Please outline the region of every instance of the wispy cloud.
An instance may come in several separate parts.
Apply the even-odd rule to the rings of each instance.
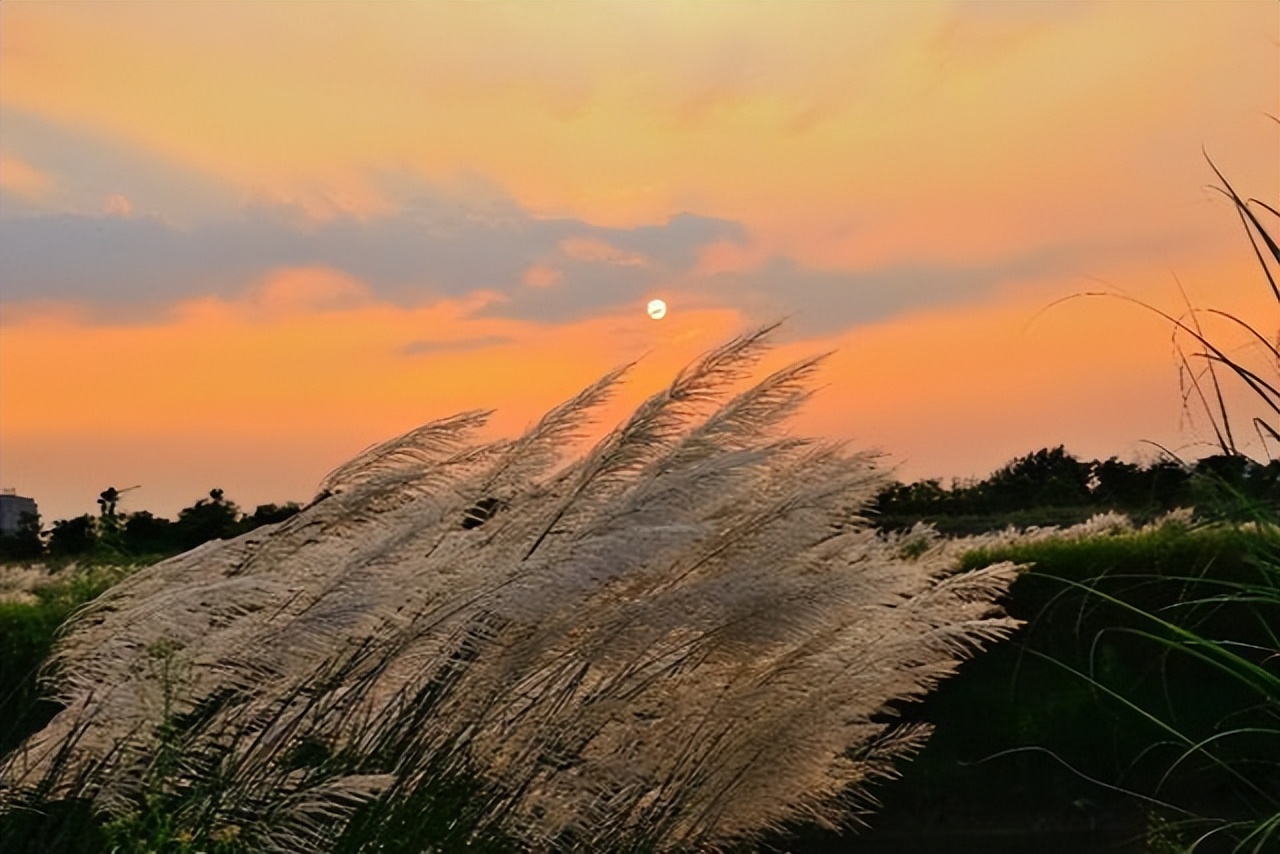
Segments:
[[[673,216],[664,224],[612,229],[573,218],[539,219],[513,205],[501,217],[463,207],[444,196],[423,194],[394,214],[366,219],[345,215],[318,223],[291,207],[253,207],[236,216],[182,228],[154,217],[68,213],[5,217],[6,240],[0,245],[5,300],[69,300],[118,306],[130,303],[168,303],[203,294],[230,296],[268,271],[283,267],[323,267],[339,270],[368,284],[378,296],[406,304],[483,290],[507,295],[495,314],[543,319],[582,313],[634,299],[657,278],[689,270],[703,247],[718,241],[745,241],[745,229],[736,222],[686,213]],[[553,287],[530,289],[524,282],[529,268],[554,262],[562,277]],[[601,250],[596,256],[563,249],[586,244]],[[642,263],[617,264],[612,252],[625,259]]]
[[[50,177],[24,160],[11,155],[4,151],[0,151],[0,195],[13,195],[26,202],[38,202],[48,195],[53,183]]]
[[[109,211],[113,196],[127,196],[138,214],[161,216],[170,223],[187,223],[197,219],[227,214],[243,202],[245,192],[168,157],[161,152],[71,123],[61,123],[6,104],[4,108],[4,153],[22,161],[44,176],[49,190],[36,198],[0,182],[0,215],[6,218],[43,213],[74,213],[93,216]]]
[[[516,342],[513,337],[501,335],[488,335],[475,337],[458,339],[416,340],[402,347],[400,352],[405,355],[416,355],[455,352],[463,352],[510,344]]]
[[[708,301],[743,306],[751,317],[762,321],[784,314],[791,315],[790,327],[801,335],[828,335],[859,326],[877,323],[922,307],[951,307],[984,300],[1002,286],[1019,282],[1031,283],[1051,278],[1058,280],[1078,269],[1079,264],[1117,250],[1113,247],[1082,247],[1075,245],[1058,245],[1012,252],[992,262],[944,264],[904,261],[855,270],[813,268],[783,256],[773,256],[754,269],[713,274],[682,283],[682,288],[703,294]]]

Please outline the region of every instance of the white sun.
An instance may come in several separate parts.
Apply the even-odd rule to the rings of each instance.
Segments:
[[[667,305],[662,299],[653,299],[647,303],[647,314],[654,320],[659,320],[666,316],[667,310]]]

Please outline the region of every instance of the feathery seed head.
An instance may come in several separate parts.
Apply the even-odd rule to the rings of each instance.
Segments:
[[[319,500],[290,520],[150,566],[115,586],[81,614],[58,648],[56,690],[65,710],[0,767],[0,797],[16,804],[26,793],[89,798],[108,810],[135,810],[160,774],[171,796],[199,802],[178,813],[269,850],[328,850],[361,803],[390,823],[450,807],[440,788],[452,780],[470,791],[467,835],[501,832],[528,849],[714,848],[798,820],[838,823],[868,781],[892,773],[892,760],[917,748],[927,731],[883,722],[887,703],[924,694],[961,659],[1016,627],[994,604],[1016,575],[1010,564],[957,575],[954,554],[914,531],[905,541],[881,538],[865,528],[858,514],[884,480],[869,456],[786,436],[784,422],[803,401],[820,357],[799,362],[734,395],[767,347],[770,326],[729,342],[686,370],[584,456],[557,469],[561,450],[626,371],[612,372],[513,441],[475,443],[485,412],[436,421],[364,452],[325,478]]]

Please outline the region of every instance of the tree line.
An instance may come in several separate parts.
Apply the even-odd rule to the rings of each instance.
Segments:
[[[906,483],[895,481],[880,491],[868,509],[871,523],[885,530],[903,529],[924,520],[945,533],[966,534],[1018,525],[1074,524],[1100,512],[1117,511],[1142,522],[1179,507],[1195,507],[1203,514],[1241,519],[1280,513],[1280,460],[1264,464],[1238,454],[1209,456],[1190,465],[1167,458],[1145,465],[1124,462],[1117,459],[1081,461],[1059,445],[1013,459],[984,480],[944,484],[937,478]],[[26,517],[18,533],[0,537],[0,559],[16,560],[105,558],[110,559],[157,559],[181,553],[211,540],[235,537],[260,526],[285,520],[301,510],[299,503],[262,504],[248,515],[216,488],[207,497],[180,511],[174,521],[143,510],[119,515],[115,511],[116,490],[103,492],[100,514],[55,521],[46,532],[38,517]]]
[[[226,499],[220,489],[212,489],[208,496],[179,511],[176,520],[157,516],[146,510],[129,513],[116,513],[113,497],[119,494],[111,488],[98,500],[102,511],[96,516],[89,514],[53,522],[47,531],[38,516],[24,514],[19,530],[14,534],[0,537],[0,559],[16,560],[101,558],[106,559],[159,559],[181,553],[211,540],[232,538],[261,526],[282,521],[299,512],[302,506],[295,502],[258,505],[252,514],[243,513],[236,503]]]
[[[1194,507],[1201,516],[1249,520],[1263,514],[1273,518],[1280,510],[1280,460],[1263,464],[1239,453],[1209,456],[1190,464],[1166,458],[1143,466],[1116,459],[1082,461],[1058,446],[1013,459],[982,481],[953,483],[947,488],[936,478],[908,483],[895,482],[880,492],[871,506],[873,524],[890,529],[906,528],[919,521],[933,522],[943,533],[974,533],[1015,525],[1073,524],[1097,513],[1116,511],[1142,522],[1180,507]]]

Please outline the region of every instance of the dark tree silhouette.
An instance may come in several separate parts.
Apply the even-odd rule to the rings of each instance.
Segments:
[[[1173,459],[1162,459],[1145,466],[1120,461],[1115,456],[1103,461],[1082,462],[1058,446],[1013,459],[985,480],[943,487],[937,478],[908,484],[894,482],[880,492],[872,506],[873,517],[885,528],[902,529],[918,521],[934,522],[944,532],[955,534],[997,529],[1010,525],[1070,525],[1098,512],[1119,511],[1143,521],[1179,507],[1193,507],[1204,517],[1245,519],[1280,512],[1280,460],[1262,464],[1240,455],[1212,455],[1189,466]]]
[[[194,505],[180,511],[175,526],[176,545],[181,550],[188,550],[211,540],[231,538],[241,533],[239,509],[235,503],[224,499],[222,489],[212,489],[208,499],[201,499]]]
[[[1066,452],[1062,445],[1051,449],[1043,449],[1026,456],[1017,458],[993,474],[985,483],[988,501],[992,510],[1012,510],[1031,507],[1078,506],[1091,504],[1090,467]]]
[[[53,523],[49,538],[48,551],[51,556],[60,557],[73,557],[87,555],[94,550],[98,542],[98,534],[96,522],[93,516],[87,514],[67,520],[60,520]]]
[[[289,502],[283,505],[271,504],[258,505],[252,515],[246,517],[242,520],[247,531],[267,524],[280,523],[301,511],[301,505],[296,502]]]
[[[124,524],[122,537],[125,549],[131,554],[139,556],[168,554],[178,549],[177,541],[173,522],[168,519],[155,516],[147,511],[139,511],[129,515]]]
[[[40,536],[41,532],[41,522],[38,514],[25,512],[20,515],[18,529],[12,534],[0,536],[0,559],[13,560],[36,560],[44,554],[44,546]]]

